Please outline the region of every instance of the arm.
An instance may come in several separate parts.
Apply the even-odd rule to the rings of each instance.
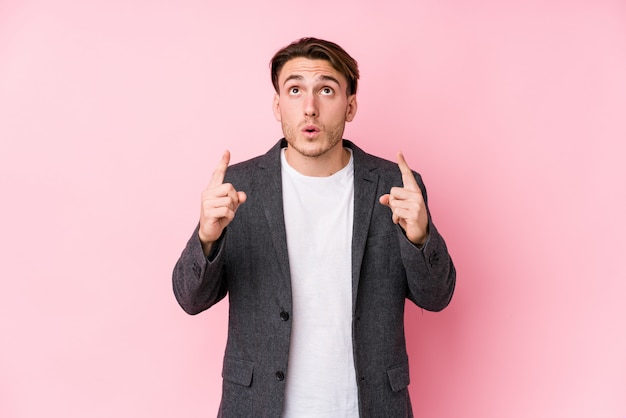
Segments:
[[[231,184],[223,183],[230,158],[230,152],[226,151],[214,172],[210,182],[202,194],[200,220],[199,224],[186,246],[174,269],[173,276],[174,293],[181,307],[189,314],[196,314],[208,308],[223,298],[227,291],[226,281],[223,267],[225,228],[234,218],[237,208],[246,201],[247,197],[245,193],[237,190]]]
[[[226,279],[223,269],[223,258],[224,236],[217,241],[210,259],[204,254],[203,247],[198,234],[199,226],[193,233],[174,268],[172,277],[174,294],[178,302],[185,312],[194,315],[207,309],[222,299],[226,294],[227,290]]]
[[[388,194],[382,196],[379,201],[391,209],[393,222],[401,226],[398,233],[400,242],[401,254],[407,276],[408,290],[408,298],[422,308],[432,311],[440,311],[448,305],[452,296],[455,286],[456,272],[444,240],[433,224],[427,207],[425,187],[419,178],[409,167],[402,153],[398,153],[398,165],[402,174],[403,187],[393,187]]]
[[[410,242],[402,232],[398,232],[400,243],[401,255],[407,276],[408,290],[408,298],[417,305],[429,311],[440,311],[448,305],[452,297],[455,286],[456,276],[456,270],[449,254],[444,239],[429,219],[429,234],[428,239],[424,246],[420,249]]]

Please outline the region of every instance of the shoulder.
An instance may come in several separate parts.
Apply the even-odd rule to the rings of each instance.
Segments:
[[[392,161],[367,153],[350,141],[344,140],[344,145],[353,151],[355,166],[359,171],[366,172],[370,172],[374,173],[380,177],[386,179],[393,181],[401,180],[402,176],[397,162]],[[414,175],[421,180],[421,176],[417,172],[413,171]]]
[[[276,143],[266,154],[260,155],[244,161],[229,166],[226,174],[225,181],[232,182],[243,182],[252,180],[260,169],[269,169],[269,171],[280,168],[280,150],[284,144],[282,140]]]
[[[390,161],[365,152],[350,141],[344,141],[344,146],[349,147],[353,152],[356,177],[365,179],[367,181],[377,182],[381,189],[388,190],[392,187],[403,187],[402,174],[397,162]],[[413,170],[413,174],[425,200],[427,200],[427,194],[425,185],[420,174]]]

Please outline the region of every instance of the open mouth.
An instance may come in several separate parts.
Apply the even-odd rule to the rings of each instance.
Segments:
[[[312,135],[313,135],[319,132],[320,130],[316,126],[312,125],[306,125],[302,130],[305,134]]]

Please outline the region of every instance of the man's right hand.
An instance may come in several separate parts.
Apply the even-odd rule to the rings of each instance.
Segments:
[[[224,184],[224,179],[230,160],[230,151],[225,151],[220,162],[214,171],[210,182],[202,193],[199,234],[199,238],[202,244],[204,255],[208,256],[211,251],[214,242],[218,240],[224,229],[234,218],[237,208],[246,201],[247,195],[241,191],[236,191],[232,184],[228,183]]]

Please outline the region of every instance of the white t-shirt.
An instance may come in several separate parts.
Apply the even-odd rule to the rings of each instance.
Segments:
[[[283,201],[291,277],[293,308],[291,317],[293,321],[286,384],[286,394],[283,418],[358,418],[358,398],[352,346],[352,297],[351,250],[354,196],[354,173],[352,156],[346,167],[329,177],[310,177],[300,174],[287,163],[283,149],[282,158],[282,173]]]

